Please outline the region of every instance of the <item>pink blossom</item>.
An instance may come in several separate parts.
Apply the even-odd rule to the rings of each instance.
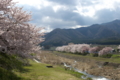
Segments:
[[[107,54],[111,54],[113,49],[110,47],[106,47],[104,48],[101,50],[100,50],[98,54],[100,55],[98,56],[101,56]]]
[[[16,54],[25,56],[26,55],[30,53],[39,51],[40,50],[40,46],[39,48],[38,44],[45,40],[41,37],[45,34],[40,32],[43,28],[39,28],[34,25],[30,24],[29,22],[31,19],[31,14],[27,12],[22,10],[22,8],[18,7],[16,7],[14,2],[11,0],[0,0],[0,45],[3,49],[3,46],[6,50],[6,53],[11,54]]]
[[[100,51],[100,47],[96,46],[98,47],[93,47],[89,49],[89,53],[98,53]]]

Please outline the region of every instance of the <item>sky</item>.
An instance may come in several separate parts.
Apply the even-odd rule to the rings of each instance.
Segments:
[[[14,2],[18,2],[17,6],[22,7],[23,7],[24,10],[32,12],[32,19],[31,23],[32,23],[39,27],[44,27],[46,32],[49,32],[53,30],[53,29],[60,28],[64,29],[73,28],[85,27],[94,24],[99,24],[109,22],[118,19],[120,19],[120,0],[13,0]]]

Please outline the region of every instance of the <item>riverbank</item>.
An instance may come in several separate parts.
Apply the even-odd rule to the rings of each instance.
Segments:
[[[36,59],[35,58],[31,59],[27,60],[29,59],[25,59],[15,56],[17,55],[10,55],[2,53],[0,53],[0,80],[84,80],[79,77],[83,76],[83,74],[76,72],[72,70],[67,69],[66,71],[64,67],[63,65],[56,65],[43,63]],[[49,57],[49,54],[47,54],[48,56],[46,57]],[[44,57],[42,57],[45,59],[48,59]],[[56,55],[52,54],[54,55],[53,57]]]
[[[34,61],[30,60],[30,62],[31,66],[29,66],[23,67],[28,71],[26,71],[22,73],[16,72],[17,75],[21,77],[23,77],[27,80],[84,80],[77,77],[78,76],[82,75],[83,74],[79,74],[71,71],[67,71],[61,66],[53,65],[42,63],[38,63]],[[53,66],[49,68],[49,67],[46,66]]]
[[[62,65],[64,63],[68,64],[66,65],[71,65],[71,66],[80,70],[80,71],[87,72],[89,74],[97,76],[102,76],[112,80],[120,80],[120,71],[119,60],[118,58],[116,63],[116,61],[111,61],[116,59],[111,59],[109,62],[109,59],[95,57],[95,58],[90,57],[86,56],[81,56],[72,54],[64,53],[53,51],[43,51],[42,53],[37,55],[37,57],[42,61],[40,62],[47,63],[55,65]]]
[[[53,53],[57,55],[58,56],[60,56],[68,59],[72,59],[76,61],[77,61],[76,66],[76,68],[81,69],[79,70],[85,71],[89,74],[97,76],[103,76],[112,80],[120,80],[120,58],[104,58],[96,57],[84,56],[72,54],[59,52],[54,51]]]

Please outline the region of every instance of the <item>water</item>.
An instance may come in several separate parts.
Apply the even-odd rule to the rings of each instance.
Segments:
[[[35,59],[33,59],[35,62],[39,63],[41,62]]]
[[[92,80],[111,80],[104,77],[100,76],[96,76],[88,74],[87,72],[78,70],[79,69],[74,68],[70,65],[67,65],[65,62],[64,65],[65,67],[69,67],[71,71],[71,69],[73,69],[77,72],[84,74],[86,76],[81,76],[82,79],[92,78]],[[41,62],[35,59],[33,59],[35,62],[39,63]]]
[[[81,76],[82,79],[92,78],[92,80],[111,80],[106,78],[105,77],[99,76],[97,76],[91,75],[84,71],[81,71],[75,68],[73,68],[75,71],[81,73],[85,75],[86,76]],[[64,66],[68,66],[66,63],[64,63]],[[72,68],[70,65],[69,66],[70,67]]]

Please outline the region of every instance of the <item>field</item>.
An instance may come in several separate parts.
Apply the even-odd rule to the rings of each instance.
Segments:
[[[1,62],[0,66],[3,66],[1,67],[0,68],[0,80],[84,80],[80,78],[83,74],[76,72],[72,70],[66,69],[65,68],[60,62],[58,59],[61,59],[55,55],[50,52],[46,51],[43,52],[39,54],[38,55],[42,55],[41,56],[43,59],[44,60],[40,62],[42,63],[37,63],[37,62],[31,59],[27,60],[23,60],[22,61],[20,57],[18,61],[18,56],[17,59],[15,55],[11,55],[0,53],[0,64]],[[56,62],[56,61],[60,63],[58,65],[58,63],[56,64],[52,64]],[[53,66],[50,68],[46,66],[48,66]],[[54,59],[55,62],[52,62],[54,61],[50,59]],[[28,63],[29,60],[29,65]],[[24,63],[22,62],[24,61]],[[38,57],[37,55],[36,56]],[[53,63],[50,63],[51,62]]]
[[[37,57],[42,61],[40,62],[45,63],[49,64],[47,63],[54,65],[60,65],[64,63],[65,63],[72,66],[73,67],[78,69],[82,71],[87,71],[87,73],[98,76],[103,76],[105,77],[114,80],[112,79],[117,80],[117,79],[119,80],[120,78],[120,60],[119,53],[117,56],[116,54],[111,57],[113,58],[106,58],[98,57],[94,57],[87,55],[86,56],[74,54],[61,52],[53,51],[41,51],[43,52],[37,55]]]
[[[75,76],[79,76],[83,74],[79,74],[75,72],[70,71],[66,71],[62,66],[56,66],[58,65],[55,66],[54,64],[53,68],[48,68],[45,66],[50,66],[50,64],[38,63],[37,63],[34,61],[30,60],[30,62],[31,66],[28,66],[24,68],[27,70],[27,71],[23,73],[16,72],[17,75],[21,77],[23,77],[27,80],[83,80]]]
[[[12,74],[4,70],[5,71],[0,74],[3,75],[3,78],[1,79],[1,76],[0,79],[1,80],[15,80],[13,78],[17,79],[18,80],[84,80],[80,78],[83,74],[76,72],[72,70],[66,69],[67,68],[63,66],[65,62],[68,65],[73,66],[71,67],[76,68],[84,72],[85,71],[87,71],[88,74],[91,74],[97,76],[103,76],[112,80],[119,80],[120,78],[120,59],[119,55],[113,55],[112,58],[110,58],[94,57],[87,55],[85,56],[76,54],[66,53],[54,51],[42,51],[41,53],[34,55],[38,59],[39,59],[41,63],[38,63],[33,60],[29,60],[30,64],[31,65],[25,66],[23,67],[22,71],[20,71],[12,70],[12,73],[14,73],[13,77],[10,78],[12,79],[6,79],[5,75],[2,74],[3,73],[8,75],[8,77],[10,77],[9,75]],[[49,68],[45,66],[52,66],[52,68]],[[5,59],[6,62],[10,61],[6,59]],[[12,68],[15,65],[11,65]],[[85,80],[89,80],[91,79],[87,79]],[[12,59],[13,57],[9,58]],[[16,61],[15,59],[14,61]]]
[[[61,55],[65,57],[65,56],[70,57],[80,58],[78,59],[82,58],[87,59],[100,61],[105,62],[119,63],[120,63],[120,54],[114,54],[111,58],[107,58],[97,57],[93,57],[89,55],[86,56],[74,54],[68,53],[66,53],[54,51],[55,54]]]

